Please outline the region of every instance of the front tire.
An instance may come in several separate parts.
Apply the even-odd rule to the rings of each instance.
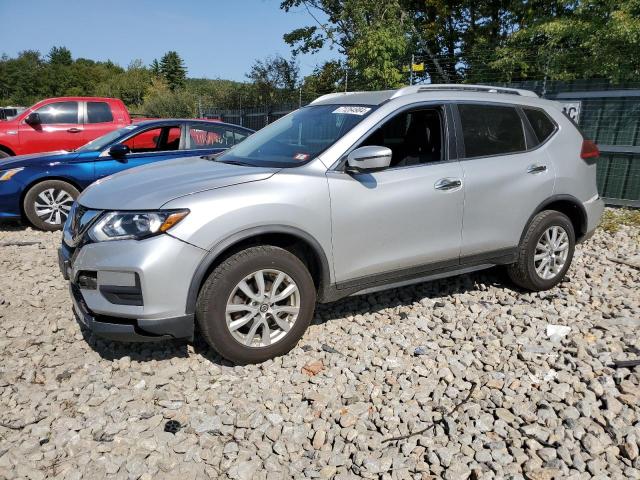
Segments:
[[[238,364],[259,363],[289,352],[299,341],[311,321],[315,307],[316,293],[314,282],[307,268],[299,258],[287,250],[273,246],[257,246],[248,248],[230,256],[214,269],[202,287],[196,304],[196,317],[202,334],[207,343],[224,357]]]
[[[508,267],[509,276],[514,283],[523,288],[533,291],[549,290],[561,282],[571,263],[575,247],[575,233],[573,225],[567,216],[560,212],[552,210],[547,210],[536,215],[529,225],[518,249],[518,261]]]
[[[75,187],[68,183],[60,180],[46,180],[31,187],[25,196],[23,204],[24,213],[31,224],[38,229],[48,231],[53,231],[62,229],[72,205],[79,195],[79,191]]]

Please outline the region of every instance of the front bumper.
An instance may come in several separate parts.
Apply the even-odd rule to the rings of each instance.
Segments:
[[[97,335],[114,340],[127,341],[146,341],[173,338],[193,338],[194,315],[186,313],[187,294],[191,279],[206,251],[167,235],[162,235],[141,241],[129,240],[87,244],[75,250],[71,250],[63,244],[59,251],[59,263],[62,274],[69,281],[74,312],[78,321]]]
[[[0,220],[5,219],[20,219],[22,215],[20,205],[20,199],[24,188],[22,184],[13,179],[0,182]]]

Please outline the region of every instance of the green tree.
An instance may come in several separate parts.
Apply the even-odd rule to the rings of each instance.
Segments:
[[[186,78],[187,72],[186,68],[182,59],[176,51],[169,51],[160,59],[160,71],[170,89],[173,91],[184,86]]]
[[[312,98],[321,95],[345,90],[345,82],[347,82],[347,66],[341,61],[334,60],[326,62],[322,66],[317,66],[311,74],[304,78],[303,85],[303,91],[305,95]]]
[[[158,77],[162,75],[160,64],[157,59],[155,59],[151,62],[150,67],[151,73],[156,77]]]
[[[349,83],[355,88],[381,88],[398,86],[406,81],[407,75],[403,73],[403,65],[407,60],[409,41],[412,30],[411,20],[399,0],[387,0],[383,2],[376,0],[284,0],[280,6],[286,11],[296,8],[306,8],[316,25],[298,28],[284,35],[284,39],[292,48],[293,53],[313,53],[325,47],[331,47],[346,56],[348,65],[354,71]],[[328,20],[322,23],[316,13],[320,13]]]
[[[72,64],[73,62],[71,51],[65,47],[61,47],[53,46],[48,55],[48,61],[50,65],[61,65],[68,66]]]
[[[264,60],[256,60],[252,66],[251,70],[246,76],[251,80],[257,92],[260,103],[271,105],[292,98],[292,94],[297,90],[299,78],[299,65],[294,59],[288,60],[279,55],[268,57]]]
[[[145,114],[150,116],[182,118],[193,118],[197,113],[197,101],[194,95],[190,92],[184,89],[176,90],[171,90],[168,84],[163,79],[153,79],[151,85],[148,89],[144,99],[142,109]]]
[[[146,68],[141,60],[134,60],[129,65],[127,69],[111,77],[97,86],[96,91],[99,95],[103,95],[120,98],[129,106],[136,108],[142,105],[148,88],[151,86],[152,74],[150,70]]]

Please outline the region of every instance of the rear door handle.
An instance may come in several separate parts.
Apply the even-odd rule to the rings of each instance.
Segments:
[[[67,132],[72,133],[78,133],[82,132],[82,130],[78,128],[74,127],[67,129]]]
[[[442,190],[444,191],[456,189],[462,186],[462,183],[460,179],[442,178],[433,185],[436,190]]]
[[[547,165],[533,164],[527,168],[527,173],[531,174],[535,174],[545,172],[547,169]]]

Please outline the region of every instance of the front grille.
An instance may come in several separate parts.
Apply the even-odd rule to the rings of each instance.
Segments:
[[[76,238],[78,236],[80,227],[81,219],[84,214],[88,209],[84,207],[76,202],[72,209],[71,216],[70,229],[72,238]]]

